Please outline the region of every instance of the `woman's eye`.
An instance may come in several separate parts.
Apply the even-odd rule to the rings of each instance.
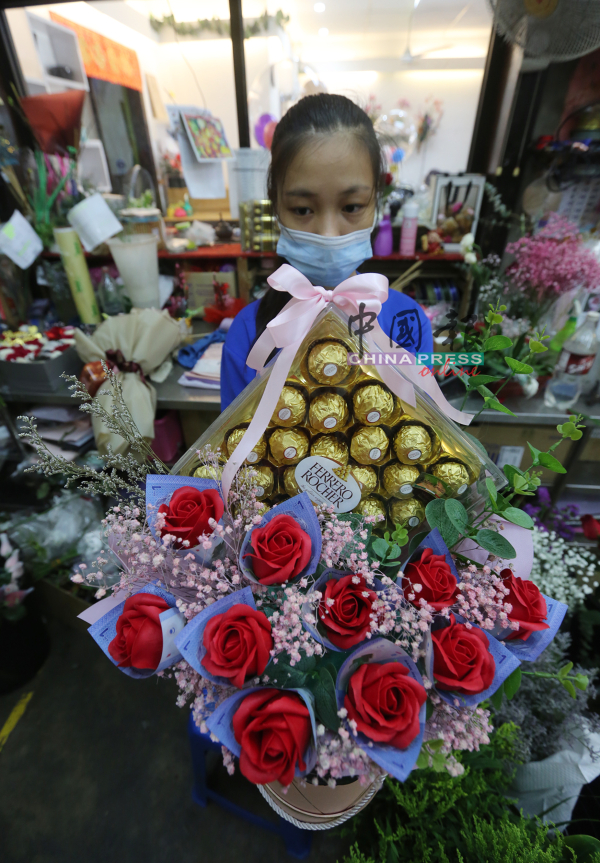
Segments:
[[[293,209],[294,214],[301,217],[309,215],[312,211],[309,207],[297,207]]]
[[[343,212],[350,214],[355,214],[359,212],[364,209],[364,205],[356,203],[357,204],[348,204],[343,207]]]

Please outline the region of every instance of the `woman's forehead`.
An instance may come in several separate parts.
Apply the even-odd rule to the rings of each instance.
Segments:
[[[281,193],[287,197],[291,195],[317,196],[334,193],[338,195],[364,192],[371,193],[375,182],[371,160],[367,149],[363,142],[350,133],[342,132],[331,135],[311,137],[301,148],[292,161],[286,173]]]

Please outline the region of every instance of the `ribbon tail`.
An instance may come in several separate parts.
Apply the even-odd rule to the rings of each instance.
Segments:
[[[263,394],[254,416],[243,437],[224,467],[221,479],[223,499],[227,507],[229,493],[235,475],[264,432],[274,412],[295,355],[299,346],[299,341],[282,349],[273,366]]]

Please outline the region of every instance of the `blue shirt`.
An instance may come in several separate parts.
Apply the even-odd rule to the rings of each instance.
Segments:
[[[256,376],[256,371],[246,366],[246,359],[256,337],[256,319],[259,301],[254,301],[242,309],[235,318],[228,332],[223,349],[221,369],[221,411],[225,410],[237,396]],[[433,336],[430,322],[420,306],[411,298],[392,289],[377,318],[382,329],[392,340],[395,346],[402,347],[411,353],[433,352]]]

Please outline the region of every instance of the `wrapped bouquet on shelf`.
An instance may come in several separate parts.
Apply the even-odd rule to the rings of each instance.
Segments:
[[[314,287],[287,264],[270,278],[271,285],[290,292],[292,299],[253,347],[248,363],[261,372],[168,474],[147,474],[145,492],[107,515],[109,545],[124,569],[119,586],[84,614],[94,638],[114,665],[132,678],[172,675],[201,732],[221,742],[228,772],[238,767],[282,817],[305,829],[325,829],[344,822],[369,802],[388,774],[403,782],[413,769],[432,766],[456,775],[463,771],[459,751],[477,749],[490,733],[488,699],[518,690],[522,667],[536,658],[552,640],[568,607],[539,591],[528,578],[533,559],[530,517],[512,505],[513,492],[501,494],[507,481],[477,442],[453,422],[471,420],[447,404],[432,375],[422,377],[397,348],[398,365],[354,364],[363,351],[378,356],[387,339],[373,322],[387,294],[387,279],[374,275],[352,277],[332,291]],[[102,584],[102,571],[75,576]],[[263,369],[274,347],[282,349]]]

